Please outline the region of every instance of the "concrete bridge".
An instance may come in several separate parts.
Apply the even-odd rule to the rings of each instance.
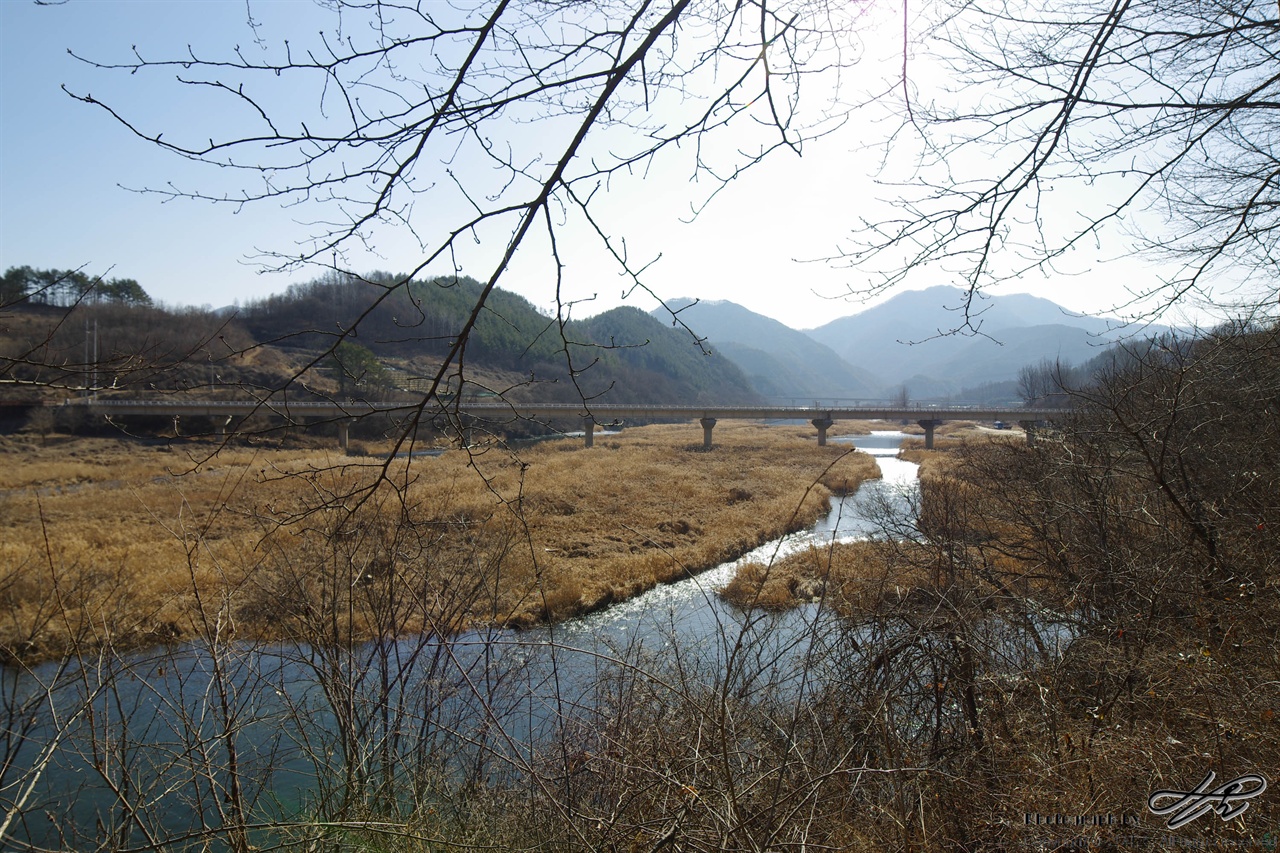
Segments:
[[[182,417],[210,417],[220,422],[219,432],[223,434],[233,419],[258,414],[273,414],[294,423],[306,420],[336,422],[340,443],[344,451],[348,445],[348,426],[352,420],[375,413],[432,416],[451,414],[499,422],[541,418],[578,418],[583,422],[585,447],[592,447],[596,426],[621,423],[625,419],[697,420],[703,428],[704,448],[711,449],[713,429],[719,419],[774,420],[808,420],[817,429],[819,446],[826,444],[827,431],[837,420],[913,420],[925,430],[925,448],[933,448],[935,428],[947,420],[1012,421],[1023,427],[1029,443],[1033,443],[1036,425],[1063,415],[1062,409],[949,406],[856,406],[839,408],[778,406],[678,406],[639,404],[562,404],[452,401],[423,407],[421,403],[408,402],[248,400],[236,401],[156,399],[88,399],[68,400],[64,405],[85,407],[90,414],[108,417],[138,415]]]

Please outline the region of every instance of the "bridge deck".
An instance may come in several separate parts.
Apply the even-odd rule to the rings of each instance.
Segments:
[[[534,418],[574,418],[583,420],[585,446],[592,447],[595,425],[615,423],[625,419],[656,419],[699,420],[704,432],[704,448],[712,448],[712,431],[718,419],[781,420],[809,420],[818,431],[818,445],[825,445],[827,431],[835,421],[867,419],[914,420],[925,428],[925,448],[932,449],[935,427],[946,420],[1010,420],[1027,424],[1027,441],[1034,441],[1033,423],[1061,415],[1063,411],[1046,409],[918,406],[879,406],[827,408],[820,406],[670,406],[639,404],[558,404],[453,400],[446,402],[359,402],[264,400],[230,401],[196,400],[102,400],[90,398],[63,403],[68,406],[82,406],[93,414],[107,416],[144,415],[182,417],[200,416],[222,418],[227,425],[233,419],[267,412],[295,422],[305,419],[337,422],[339,445],[345,450],[348,445],[348,424],[353,419],[379,412],[432,417],[451,414],[501,423]]]
[[[695,420],[705,418],[727,419],[806,420],[906,419],[915,420],[1046,420],[1063,415],[1062,409],[947,406],[861,406],[836,408],[817,406],[683,406],[636,404],[571,404],[467,402],[428,405],[423,412],[429,414],[450,412],[500,420],[519,418],[592,418],[598,423],[624,418]],[[236,401],[187,400],[88,400],[72,400],[63,405],[82,406],[97,415],[244,416],[261,412],[304,418],[351,418],[378,412],[414,413],[422,404],[410,402],[244,400]]]

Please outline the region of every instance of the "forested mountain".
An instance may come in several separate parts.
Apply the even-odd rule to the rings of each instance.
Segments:
[[[317,280],[232,310],[207,311],[158,307],[139,301],[84,299],[72,305],[53,305],[51,285],[40,291],[12,289],[14,298],[0,302],[0,377],[31,393],[79,393],[91,387],[102,393],[152,394],[186,389],[219,396],[262,394],[289,386],[290,394],[351,395],[373,398],[420,391],[453,348],[484,288],[471,278],[439,278],[395,288],[398,277],[380,272],[363,278],[342,277]],[[743,373],[723,356],[707,353],[689,333],[668,327],[636,308],[619,308],[588,319],[560,324],[518,295],[496,289],[489,294],[458,357],[474,393],[501,392],[515,399],[574,401],[732,404],[759,401]],[[78,278],[15,267],[14,283],[72,280],[82,291],[87,285]]]
[[[684,330],[667,327],[638,308],[620,307],[571,325],[570,330],[579,340],[596,342],[592,344],[575,344],[570,347],[576,366],[586,358],[600,357],[600,366],[607,368],[594,382],[610,381],[617,384],[610,399],[636,402],[739,403],[755,402],[757,396],[743,371],[728,358],[698,346],[694,338]],[[617,347],[600,350],[600,345]],[[602,385],[589,386],[593,392]]]
[[[364,279],[353,277],[331,277],[289,287],[285,292],[246,304],[236,314],[257,341],[288,347],[325,350],[341,339],[353,341],[384,357],[442,356],[448,353],[483,289],[481,284],[467,277],[414,282],[407,287],[394,287],[400,277],[385,273],[372,273]],[[556,349],[552,338],[539,336],[551,324],[526,299],[503,290],[492,291],[467,342],[465,357],[513,366],[521,353],[529,357],[548,356]]]
[[[721,403],[750,402],[756,399],[744,375],[727,358],[706,354],[689,334],[668,328],[636,308],[620,308],[580,321],[569,321],[563,327],[518,295],[496,288],[488,297],[461,355],[466,365],[523,376],[523,384],[510,392],[517,397],[570,401],[585,397],[615,402]],[[471,278],[439,278],[410,284],[408,288],[387,289],[398,277],[374,273],[363,280],[348,278],[316,281],[244,307],[240,315],[249,332],[261,341],[315,350],[331,347],[346,330],[353,330],[346,337],[380,358],[423,363],[446,356],[470,316],[484,286]]]

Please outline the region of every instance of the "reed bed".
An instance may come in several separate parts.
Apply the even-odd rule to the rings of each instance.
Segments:
[[[497,444],[413,460],[342,456],[333,451],[224,447],[196,441],[146,445],[97,440],[4,443],[0,498],[6,511],[0,550],[0,650],[8,659],[37,660],[101,645],[144,645],[204,634],[349,642],[389,632],[453,630],[482,623],[520,626],[572,617],[730,560],[776,536],[810,526],[826,509],[828,498],[879,474],[871,457],[834,446],[819,448],[811,428],[721,423],[711,452],[703,452],[697,425],[650,426],[601,437],[590,451],[574,438],[513,450]]]
[[[970,423],[947,424],[936,438],[934,450],[925,450],[922,438],[907,437],[897,456],[920,466],[919,528],[931,535],[905,539],[898,535],[877,535],[868,541],[831,543],[783,556],[769,564],[745,563],[720,593],[728,601],[740,607],[783,611],[824,596],[835,610],[853,616],[915,605],[932,606],[941,595],[953,595],[957,570],[953,543],[987,515],[985,499],[974,485],[958,475],[957,453],[961,448],[1024,442],[1023,436],[976,430]],[[1022,593],[1045,592],[1045,585],[1028,578],[1022,562],[1002,553],[985,554],[986,570]],[[1013,531],[1001,530],[1002,535],[1011,535]]]

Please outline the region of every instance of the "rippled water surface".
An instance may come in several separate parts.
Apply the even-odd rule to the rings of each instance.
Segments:
[[[446,711],[460,743],[529,751],[563,728],[570,707],[590,712],[592,691],[615,660],[668,662],[674,654],[714,680],[729,659],[748,647],[760,663],[753,672],[774,690],[787,690],[789,674],[810,672],[794,662],[811,654],[818,621],[832,618],[816,603],[778,614],[743,612],[723,602],[716,593],[745,561],[765,563],[806,547],[867,537],[887,518],[909,526],[918,466],[895,458],[904,433],[888,431],[831,440],[850,443],[876,457],[884,479],[864,483],[854,496],[833,499],[831,513],[811,530],[770,542],[734,561],[565,624],[522,631],[492,630],[443,639],[412,637],[335,653],[295,646],[228,648],[219,659],[236,714],[241,761],[256,772],[282,816],[307,803],[334,741],[334,685],[321,687],[322,659],[336,661],[350,712],[372,709],[369,737],[417,716],[424,733]],[[63,673],[54,663],[25,672],[6,670],[4,689],[12,699],[47,694],[67,708],[92,708],[94,716],[39,723],[13,755],[16,767],[45,755],[50,761],[29,792],[30,821],[9,833],[57,848],[63,820],[77,823],[91,836],[97,821],[121,810],[107,781],[124,779],[110,759],[126,732],[143,782],[165,792],[150,803],[161,813],[164,833],[172,835],[219,822],[213,788],[194,809],[188,787],[201,765],[182,743],[189,741],[216,752],[222,745],[209,650],[186,646],[141,654],[112,664],[110,674],[86,666]],[[377,721],[391,711],[403,717]]]
[[[796,637],[809,632],[815,619],[824,618],[817,605],[804,605],[781,614],[745,613],[721,600],[717,594],[744,562],[769,563],[790,553],[834,541],[853,541],[881,531],[886,515],[900,525],[908,522],[917,485],[918,465],[895,458],[905,433],[884,430],[870,435],[833,438],[831,443],[846,442],[876,457],[884,477],[864,483],[853,496],[832,498],[830,514],[810,530],[771,541],[735,560],[674,584],[660,586],[626,602],[564,624],[510,636],[507,640],[521,645],[531,667],[541,655],[529,653],[528,644],[545,643],[565,660],[571,660],[576,649],[594,663],[600,655],[623,649],[662,649],[678,642],[683,650],[696,650],[717,660],[741,643],[745,632],[752,634],[754,643],[767,634],[768,642],[780,648],[796,643]]]

